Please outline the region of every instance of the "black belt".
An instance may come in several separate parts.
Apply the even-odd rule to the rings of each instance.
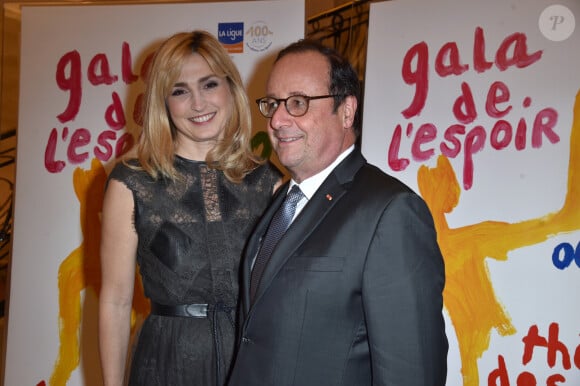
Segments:
[[[223,360],[221,350],[221,333],[216,321],[218,312],[221,312],[225,314],[230,324],[235,329],[234,321],[231,315],[234,308],[223,303],[219,302],[212,306],[210,311],[210,304],[186,304],[170,306],[151,302],[151,314],[163,316],[185,317],[202,318],[206,318],[211,311],[212,315],[212,333],[215,349],[216,371],[216,385],[220,386],[224,384],[225,374],[222,364]]]
[[[156,315],[165,316],[185,317],[204,318],[208,316],[209,304],[186,304],[169,306],[151,302],[151,313]]]

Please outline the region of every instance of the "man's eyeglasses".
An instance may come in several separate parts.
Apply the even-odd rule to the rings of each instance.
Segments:
[[[309,103],[311,100],[327,98],[340,96],[338,95],[324,95],[316,96],[294,95],[287,98],[281,99],[270,97],[265,97],[257,99],[256,102],[258,104],[260,112],[267,118],[271,118],[281,103],[283,102],[287,111],[291,116],[298,117],[305,115],[307,112],[309,107]]]

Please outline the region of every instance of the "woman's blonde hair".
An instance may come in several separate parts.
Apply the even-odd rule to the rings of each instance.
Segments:
[[[175,34],[162,43],[155,53],[149,71],[147,85],[143,101],[143,124],[137,147],[137,157],[142,168],[154,178],[167,177],[173,180],[180,179],[174,167],[176,129],[171,121],[166,104],[166,100],[179,76],[184,62],[194,53],[202,55],[215,75],[226,78],[233,98],[232,113],[226,123],[222,139],[207,153],[206,160],[209,167],[222,170],[227,178],[234,182],[239,182],[262,161],[251,150],[251,114],[248,97],[238,70],[226,51],[215,37],[206,31],[197,30],[192,32],[184,32]]]

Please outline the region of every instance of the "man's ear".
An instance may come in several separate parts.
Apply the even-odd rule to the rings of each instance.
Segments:
[[[342,110],[343,118],[343,124],[344,128],[349,129],[353,127],[355,115],[357,108],[357,99],[353,96],[347,96],[343,102],[343,112]]]

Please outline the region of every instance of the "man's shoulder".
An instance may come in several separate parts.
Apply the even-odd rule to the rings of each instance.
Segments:
[[[399,192],[414,193],[414,191],[406,184],[397,178],[385,172],[376,166],[368,163],[365,163],[359,170],[354,179],[353,184],[359,188],[379,193],[383,193],[387,192],[392,193]]]
[[[362,154],[359,149],[355,148],[355,150],[336,168],[334,172],[338,182],[344,186],[348,186],[349,191],[353,194],[368,197],[379,197],[392,196],[401,193],[415,194],[415,192],[406,184],[394,176],[385,172],[375,165],[369,163]]]

